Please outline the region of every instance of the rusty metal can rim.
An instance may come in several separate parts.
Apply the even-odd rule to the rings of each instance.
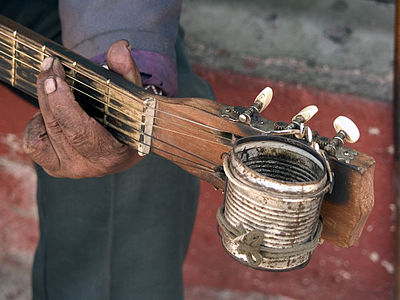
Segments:
[[[274,191],[280,194],[281,196],[282,192],[289,194],[306,193],[316,192],[316,197],[320,194],[323,187],[323,194],[326,192],[324,186],[327,186],[327,174],[325,164],[321,155],[312,148],[296,139],[278,136],[267,135],[253,136],[238,139],[235,143],[230,154],[230,161],[225,158],[224,161],[224,171],[230,165],[226,165],[226,161],[233,164],[233,168],[239,176],[235,176],[232,172],[226,176],[232,175],[238,180],[249,185],[249,180],[253,187],[262,192],[265,192],[264,188],[268,188],[269,192]],[[300,150],[307,153],[319,162],[319,166],[323,174],[322,178],[313,181],[305,182],[294,182],[292,183],[268,177],[259,173],[245,165],[240,159],[234,151],[242,144],[249,143],[266,142],[272,141],[297,148]]]

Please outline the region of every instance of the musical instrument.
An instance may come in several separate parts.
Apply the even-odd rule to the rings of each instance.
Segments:
[[[369,156],[343,146],[343,139],[352,142],[356,140],[358,131],[352,122],[342,117],[334,121],[338,135],[331,139],[320,136],[304,124],[316,113],[316,107],[309,107],[297,114],[289,124],[268,120],[260,116],[260,112],[267,107],[272,97],[272,91],[266,88],[249,108],[229,106],[204,99],[188,98],[183,99],[169,98],[151,94],[105,69],[51,41],[0,15],[0,80],[36,98],[36,78],[40,71],[40,66],[45,57],[57,56],[65,68],[67,81],[74,93],[76,99],[87,113],[103,125],[120,141],[138,149],[139,154],[145,155],[151,152],[172,161],[185,170],[225,192],[224,207],[217,213],[224,247],[235,258],[253,267],[271,270],[291,269],[306,264],[320,237],[342,247],[351,247],[359,237],[374,202],[373,185],[374,159]],[[273,248],[285,249],[296,244],[300,254],[285,252],[286,258],[275,263],[272,257],[264,264],[264,256],[260,254]],[[252,197],[255,193],[262,199],[248,210],[240,203],[255,201]],[[288,238],[274,246],[272,241],[281,233]],[[298,199],[298,207],[286,199]],[[272,214],[266,210],[266,201],[271,205]],[[238,202],[235,193],[242,195],[244,200]],[[275,228],[269,227],[273,220],[278,220]],[[288,224],[282,224],[281,219],[291,219]],[[323,230],[319,219],[320,212],[324,223]],[[295,217],[284,214],[292,211],[296,213]],[[243,194],[240,189],[253,192]],[[283,233],[285,228],[290,229],[287,233]],[[265,217],[276,214],[269,219]]]

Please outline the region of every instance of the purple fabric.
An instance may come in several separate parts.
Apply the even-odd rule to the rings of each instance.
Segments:
[[[175,63],[169,58],[158,53],[149,51],[132,49],[131,52],[133,58],[140,72],[143,85],[154,85],[163,90],[164,95],[172,97],[177,94],[177,72]],[[93,57],[91,60],[96,63],[102,65],[106,63],[106,53]]]

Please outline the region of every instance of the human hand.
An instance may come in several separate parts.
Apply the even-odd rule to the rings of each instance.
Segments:
[[[121,143],[117,140],[102,126],[92,118],[87,115],[75,100],[70,88],[65,81],[65,72],[59,60],[50,57],[43,60],[42,69],[37,80],[37,88],[40,111],[30,120],[25,129],[23,140],[24,151],[50,175],[56,177],[81,178],[102,176],[127,169],[139,161],[137,150]],[[112,44],[107,53],[107,64],[111,70],[137,85],[141,85],[140,74],[131,56],[128,41],[122,40]]]

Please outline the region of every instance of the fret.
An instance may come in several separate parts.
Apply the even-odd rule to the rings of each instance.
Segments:
[[[11,54],[8,54],[5,49],[4,51],[1,47],[0,54],[0,77],[4,79],[3,80],[10,84],[11,84],[11,76],[10,72],[11,68]]]
[[[17,36],[17,31],[15,31],[13,32],[12,49],[12,61],[11,68],[12,66],[11,73],[11,84],[14,88],[15,84],[16,68],[16,54]]]
[[[8,35],[3,34],[2,30],[4,29],[0,27],[0,76],[5,79],[7,83],[11,84],[11,74],[10,70],[12,69],[12,54],[11,49],[13,41],[12,40]]]
[[[34,97],[38,96],[37,95],[35,80],[32,82],[31,80],[27,80],[21,77],[19,77],[20,71],[17,71],[17,75],[18,79],[16,84],[15,86],[19,89],[20,89],[26,93]],[[38,71],[37,74],[39,73]]]
[[[107,115],[109,114],[110,98],[110,80],[109,78],[106,82],[107,85],[104,98],[105,105],[104,110],[104,119],[103,117],[104,124],[107,124]]]
[[[40,61],[40,65],[41,65],[46,57],[45,50],[46,52],[46,47],[44,44],[41,49]]]

